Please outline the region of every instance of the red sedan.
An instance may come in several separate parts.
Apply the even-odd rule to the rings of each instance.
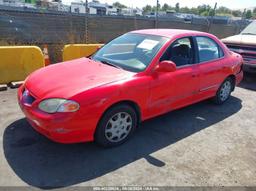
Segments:
[[[223,104],[230,96],[235,87],[242,79],[243,75],[242,68],[243,60],[241,56],[228,50],[226,46],[211,34],[193,31],[164,29],[153,29],[129,32],[115,39],[103,47],[90,58],[83,58],[49,66],[39,70],[30,75],[19,89],[18,94],[18,100],[21,108],[34,129],[54,141],[65,143],[85,142],[94,140],[104,146],[114,146],[125,142],[132,134],[140,122],[159,115],[212,97],[217,104]]]

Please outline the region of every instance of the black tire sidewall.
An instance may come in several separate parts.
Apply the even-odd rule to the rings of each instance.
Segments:
[[[221,85],[218,90],[216,94],[215,99],[214,98],[215,103],[220,105],[226,102],[230,97],[233,87],[232,86],[234,86],[234,83],[232,79],[231,78],[227,78]],[[224,100],[221,100],[220,92],[221,92],[222,87],[225,82],[226,82],[229,81],[231,85],[231,89],[229,93],[229,95],[227,99],[223,101]]]
[[[123,104],[118,105],[114,106],[113,107],[109,109],[104,113],[97,126],[95,134],[95,141],[100,145],[106,147],[111,147],[119,145],[125,142],[133,133],[137,126],[137,122],[138,118],[136,112],[131,106]],[[128,136],[119,142],[112,142],[108,140],[105,136],[105,131],[106,125],[110,118],[118,112],[126,112],[131,115],[132,121],[132,126],[131,130],[128,135]]]

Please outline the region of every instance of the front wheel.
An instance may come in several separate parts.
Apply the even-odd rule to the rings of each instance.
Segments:
[[[221,85],[218,90],[214,98],[214,102],[219,105],[222,104],[228,100],[234,87],[234,82],[231,78],[227,78]]]
[[[137,125],[137,115],[134,109],[128,105],[118,105],[111,108],[104,114],[99,123],[96,130],[95,135],[95,141],[99,144],[105,147],[110,147],[115,146],[121,144],[127,140],[133,132],[135,129]]]

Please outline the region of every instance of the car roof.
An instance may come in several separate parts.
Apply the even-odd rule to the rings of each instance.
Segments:
[[[162,36],[166,37],[171,38],[179,36],[194,35],[200,35],[209,36],[210,34],[203,32],[196,31],[190,30],[174,29],[144,29],[142,30],[138,30],[130,32],[133,33],[137,33],[142,34],[155,35]]]

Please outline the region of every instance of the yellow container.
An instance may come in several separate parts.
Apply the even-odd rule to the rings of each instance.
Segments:
[[[0,84],[5,84],[14,81],[22,81],[31,73],[36,70],[45,66],[43,54],[40,48],[36,46],[0,46]]]
[[[66,61],[89,56],[96,52],[103,44],[67,44],[69,45],[65,45],[63,51],[63,61]]]

